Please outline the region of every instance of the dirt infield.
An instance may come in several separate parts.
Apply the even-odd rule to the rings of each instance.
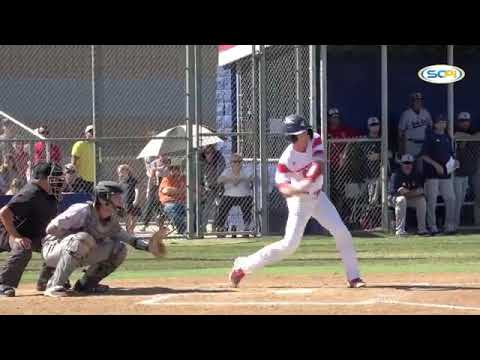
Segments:
[[[76,296],[54,299],[45,297],[34,289],[34,284],[19,287],[16,298],[0,298],[0,314],[261,314],[471,314],[480,315],[480,275],[455,273],[443,274],[375,274],[366,277],[368,287],[363,289],[347,289],[342,276],[287,276],[257,275],[248,277],[239,289],[232,289],[226,281],[225,277],[169,278],[123,281],[113,280],[108,282],[113,288],[109,295],[95,296]]]

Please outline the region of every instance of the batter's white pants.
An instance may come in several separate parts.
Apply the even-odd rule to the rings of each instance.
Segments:
[[[287,198],[287,204],[289,212],[284,238],[263,248],[257,252],[247,257],[240,257],[235,260],[234,265],[235,270],[241,268],[244,272],[250,273],[267,265],[277,262],[286,257],[294,253],[298,247],[303,236],[304,230],[309,219],[313,217],[325,228],[332,234],[335,239],[337,249],[339,252],[346,271],[347,279],[352,280],[359,277],[358,263],[351,235],[341,219],[336,209],[324,193],[321,192],[317,195],[304,195]]]

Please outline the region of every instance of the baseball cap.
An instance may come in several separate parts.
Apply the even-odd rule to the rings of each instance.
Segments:
[[[460,120],[471,120],[471,116],[469,112],[460,112],[458,115],[457,119]]]
[[[331,117],[340,117],[340,113],[338,109],[339,108],[330,108],[328,111],[328,115]]]
[[[285,117],[283,125],[284,127],[284,134],[287,135],[299,135],[303,133],[308,131],[309,127],[307,124],[305,119],[299,115],[295,114],[293,114],[286,117]]]
[[[401,163],[413,163],[414,161],[414,157],[412,155],[408,154],[404,154],[404,156],[403,154],[400,160]]]
[[[89,132],[94,130],[94,129],[93,125],[88,125],[85,129],[85,133]]]
[[[423,96],[422,93],[418,92],[413,92],[415,93],[410,94],[410,98],[411,100],[415,100],[420,99],[418,100],[423,100]]]
[[[371,117],[367,119],[368,126],[379,124],[377,125],[380,125],[380,122],[378,118],[376,117]]]

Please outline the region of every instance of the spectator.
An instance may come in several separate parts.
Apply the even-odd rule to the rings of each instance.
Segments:
[[[11,140],[15,137],[16,133],[16,130],[13,123],[7,119],[3,119],[2,122],[2,129],[3,133],[0,136],[0,155],[2,160],[3,158],[3,154],[8,153],[12,153],[13,151],[13,146],[12,142],[4,140]]]
[[[145,159],[146,174],[148,179],[147,183],[146,198],[147,199],[142,216],[142,221],[144,225],[141,231],[145,231],[152,217],[158,213],[161,207],[158,196],[158,189],[163,177],[168,176],[169,172],[170,159],[164,155],[160,155],[155,159]]]
[[[397,236],[407,235],[405,228],[407,207],[411,207],[416,209],[417,225],[418,235],[427,236],[429,235],[426,229],[425,216],[426,218],[426,203],[423,186],[423,180],[419,173],[414,168],[414,158],[411,154],[406,154],[401,157],[401,165],[391,178],[390,189],[391,198],[395,209],[396,231]]]
[[[70,163],[65,165],[64,170],[66,186],[64,192],[78,193],[84,191],[83,186],[83,182],[81,178],[77,175],[76,167],[72,164]]]
[[[15,141],[13,144],[13,153],[16,165],[18,170],[19,176],[22,180],[26,180],[29,176],[30,171],[30,167],[29,154],[25,150],[25,145],[20,141]]]
[[[141,210],[138,206],[139,192],[137,185],[138,181],[133,175],[130,168],[127,164],[123,164],[118,167],[117,172],[120,184],[123,189],[123,195],[124,207],[126,211],[127,215],[126,229],[128,233],[133,234],[135,230],[136,222],[137,218],[140,214]]]
[[[186,177],[182,174],[180,166],[174,165],[170,165],[169,170],[170,171],[169,175],[163,178],[159,187],[159,196],[161,204],[163,205],[166,216],[173,222],[178,234],[185,234],[186,230],[186,211],[185,207],[186,197]]]
[[[204,190],[202,198],[203,208],[202,226],[205,230],[208,223],[212,224],[215,222],[217,205],[216,204],[221,193],[222,187],[217,181],[219,176],[222,174],[226,166],[225,160],[221,152],[216,149],[214,145],[208,145],[203,150],[200,156],[202,180],[203,189]]]
[[[461,220],[461,212],[465,199],[469,183],[469,178],[472,178],[475,188],[478,188],[477,182],[478,178],[476,174],[479,168],[478,163],[480,156],[480,143],[477,141],[468,141],[479,137],[480,134],[472,126],[470,113],[466,112],[462,112],[458,114],[455,130],[456,150],[457,159],[459,162],[459,168],[455,171],[454,186],[456,202],[455,211],[456,227],[460,226]],[[475,191],[475,219],[480,218],[480,188],[479,192]]]
[[[19,192],[22,187],[22,182],[20,179],[16,178],[14,178],[11,183],[10,186],[9,190],[7,191],[6,195],[15,195]]]
[[[422,152],[423,166],[425,181],[425,191],[427,199],[427,223],[433,236],[439,232],[436,222],[436,212],[437,198],[439,194],[442,196],[445,206],[445,233],[450,234],[454,233],[456,228],[455,211],[455,196],[451,174],[447,170],[446,164],[454,157],[452,139],[446,131],[447,123],[446,118],[441,115],[436,117],[433,126],[433,131],[428,133],[425,140]]]
[[[410,95],[410,101],[409,108],[402,113],[398,126],[398,146],[399,154],[403,154],[407,153],[413,155],[417,159],[421,152],[428,128],[431,128],[432,124],[432,119],[430,113],[423,106],[423,95],[418,92]],[[417,161],[417,170],[422,174],[422,161]]]
[[[243,158],[238,154],[233,154],[231,158],[231,167],[225,170],[218,178],[218,183],[224,185],[224,192],[221,198],[218,215],[215,222],[216,224],[216,231],[220,232],[225,231],[224,227],[229,212],[233,206],[238,206],[241,208],[245,229],[250,229],[252,224],[252,216],[253,200],[252,196],[253,176],[246,173],[246,172],[242,167]]]
[[[93,188],[95,176],[95,152],[93,139],[94,137],[94,130],[93,125],[86,126],[86,128],[84,133],[86,140],[78,141],[73,145],[71,153],[71,162],[76,168],[79,175],[83,182],[83,188],[86,193],[93,193]]]
[[[33,161],[35,165],[36,164],[42,161],[46,161],[47,157],[46,146],[44,141],[37,141],[34,146],[34,157]],[[48,142],[49,144],[50,157],[49,161],[51,161],[59,165],[60,165],[62,156],[61,155],[61,151],[58,145]],[[49,133],[48,127],[44,125],[36,129],[38,133],[46,138],[48,137]]]
[[[348,175],[348,170],[345,165],[349,148],[347,143],[337,143],[333,142],[330,147],[330,151],[329,155],[331,167],[331,184],[330,192],[332,201],[339,211],[342,218],[345,219],[348,215],[348,210],[345,201],[345,179]],[[355,130],[342,124],[341,114],[337,108],[331,108],[328,112],[328,126],[327,133],[329,139],[337,139],[354,138],[359,137],[360,134]]]
[[[3,163],[0,169],[0,178],[2,179],[1,184],[2,188],[1,189],[1,193],[5,194],[9,189],[13,179],[18,178],[19,176],[13,154],[9,153],[5,153],[3,157]]]

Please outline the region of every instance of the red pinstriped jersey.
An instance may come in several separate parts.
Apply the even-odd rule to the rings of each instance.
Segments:
[[[302,153],[294,150],[293,144],[290,144],[284,151],[278,163],[275,177],[275,181],[278,187],[280,187],[284,184],[290,184],[295,185],[307,178],[311,178],[314,182],[309,192],[320,190],[323,184],[323,179],[320,173],[314,171],[310,171],[315,160],[322,160],[324,148],[320,135],[314,132],[313,139],[309,141],[306,151]]]

